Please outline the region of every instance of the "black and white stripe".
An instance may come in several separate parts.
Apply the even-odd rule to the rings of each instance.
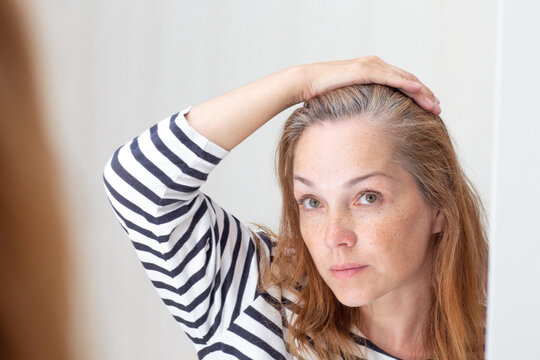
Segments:
[[[227,212],[199,190],[214,167],[227,155],[228,151],[213,143],[190,127],[184,116],[192,107],[187,107],[177,114],[161,121],[116,151],[107,164],[104,171],[105,189],[116,216],[131,240],[138,256],[159,295],[173,316],[194,344],[200,359],[291,359],[284,340],[289,336],[285,325],[292,313],[282,304],[286,298],[277,287],[261,294],[256,291],[259,273],[255,241],[261,242],[271,261],[273,257],[271,240],[262,234],[253,232],[243,223]],[[369,359],[394,359],[371,343],[367,350]]]

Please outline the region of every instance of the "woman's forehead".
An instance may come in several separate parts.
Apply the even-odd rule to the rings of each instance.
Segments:
[[[351,119],[334,122],[325,122],[310,126],[304,130],[298,141],[295,151],[293,167],[293,173],[301,172],[326,171],[345,173],[351,170],[358,172],[376,171],[387,172],[387,167],[392,167],[393,161],[392,145],[379,129],[370,122]]]
[[[381,184],[385,184],[389,186],[400,184],[400,179],[390,174],[379,171],[373,171],[365,174],[359,174],[351,178],[339,178],[330,180],[316,176],[312,178],[311,176],[307,175],[302,176],[298,174],[293,175],[293,179],[296,185],[295,186],[305,187],[315,189],[321,187],[335,187],[344,190],[352,189],[357,185],[366,181],[375,182]]]

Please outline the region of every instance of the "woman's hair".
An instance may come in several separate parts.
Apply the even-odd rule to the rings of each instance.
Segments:
[[[63,360],[68,358],[68,348],[65,323],[68,306],[67,294],[65,233],[55,189],[56,180],[53,161],[42,127],[42,115],[31,50],[26,23],[18,10],[21,5],[9,0],[1,0],[0,6],[0,223],[0,359],[48,359]]]
[[[432,258],[431,290],[432,302],[424,332],[427,347],[437,360],[483,359],[484,355],[488,247],[485,212],[477,191],[460,166],[446,127],[440,117],[422,109],[414,101],[397,90],[386,86],[370,84],[349,86],[331,91],[310,99],[292,113],[285,123],[276,154],[278,174],[283,200],[283,207],[275,257],[270,269],[261,279],[262,287],[279,285],[297,295],[299,300],[292,305],[294,316],[288,327],[289,335],[288,343],[291,354],[299,356],[305,351],[316,353],[319,358],[338,358],[354,352],[357,347],[350,337],[350,327],[363,323],[360,308],[348,307],[341,304],[319,274],[301,235],[299,223],[299,210],[293,194],[293,164],[298,139],[308,126],[322,122],[333,122],[355,117],[360,121],[369,121],[376,125],[393,145],[395,160],[414,177],[419,190],[427,202],[440,210],[445,218],[442,231],[431,239]]]

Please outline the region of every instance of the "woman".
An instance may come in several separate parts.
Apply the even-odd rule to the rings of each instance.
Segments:
[[[440,111],[437,98],[413,76],[372,56],[351,60],[315,63],[288,68],[166,118],[115,152],[104,172],[106,191],[118,217],[133,242],[138,255],[164,302],[198,349],[199,358],[279,359],[292,358],[443,359],[483,359],[487,247],[479,198],[459,166],[444,124],[437,115]],[[263,228],[252,230],[198,190],[210,172],[228,152],[268,120],[291,105],[304,101],[304,106],[294,111],[285,124],[278,148],[278,174],[283,195],[283,212],[278,236]]]

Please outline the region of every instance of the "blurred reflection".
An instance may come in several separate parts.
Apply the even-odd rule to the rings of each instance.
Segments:
[[[65,323],[68,311],[66,270],[67,266],[65,235],[60,214],[60,208],[56,193],[58,186],[53,160],[43,130],[43,116],[38,98],[27,26],[17,4],[10,0],[1,0],[0,5],[0,185],[0,280],[2,287],[0,294],[0,359],[68,359]]]

